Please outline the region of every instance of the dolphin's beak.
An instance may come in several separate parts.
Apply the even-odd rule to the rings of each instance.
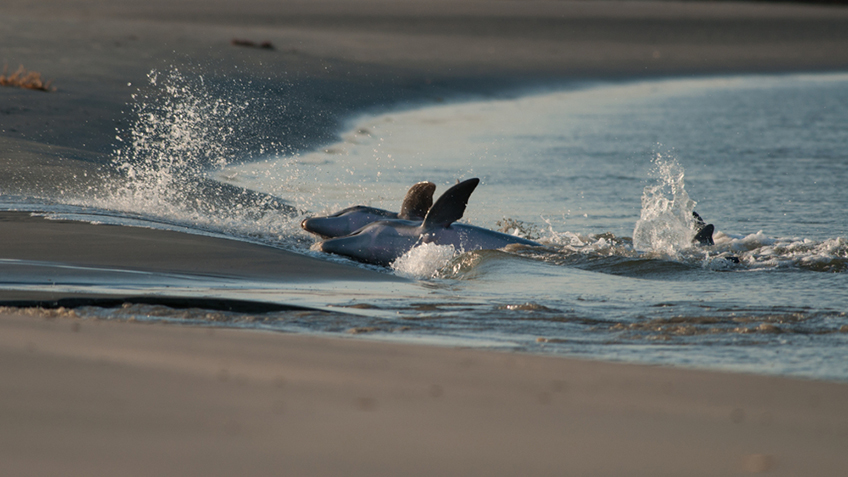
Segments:
[[[356,258],[356,255],[351,255],[351,251],[357,251],[361,248],[362,238],[357,235],[326,239],[317,247],[323,252],[334,254],[350,256]]]
[[[325,230],[325,219],[318,217],[304,219],[301,223],[301,227],[306,231],[317,235],[323,238],[327,238],[328,236]]]
[[[319,250],[326,253],[337,253],[338,248],[333,246],[336,239],[327,239],[319,243],[318,248]],[[328,246],[328,242],[332,242]]]

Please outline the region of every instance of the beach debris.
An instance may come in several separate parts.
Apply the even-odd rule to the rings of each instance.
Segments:
[[[16,87],[41,91],[50,92],[56,91],[56,87],[51,87],[51,81],[42,81],[40,72],[27,71],[22,64],[12,75],[7,75],[8,67],[4,64],[3,72],[0,76],[0,86]]]
[[[263,49],[274,50],[275,48],[272,43],[268,41],[264,41],[260,43],[245,39],[234,38],[230,41],[232,45],[237,46],[255,48]]]

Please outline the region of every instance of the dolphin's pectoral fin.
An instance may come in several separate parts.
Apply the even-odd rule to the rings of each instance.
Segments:
[[[454,222],[462,218],[470,196],[479,183],[479,178],[473,178],[462,182],[448,189],[431,207],[424,220],[422,227],[425,230],[436,226],[447,227]]]
[[[700,229],[693,239],[693,242],[696,242],[701,245],[714,245],[713,235],[714,231],[714,224],[707,224]]]
[[[433,203],[433,195],[437,186],[431,182],[425,181],[414,184],[408,191],[402,204],[398,217],[407,220],[423,219],[427,214]]]

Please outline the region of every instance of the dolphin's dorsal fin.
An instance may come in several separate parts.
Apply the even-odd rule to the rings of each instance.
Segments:
[[[423,219],[427,214],[433,203],[433,195],[437,186],[431,182],[425,181],[414,184],[408,191],[402,204],[398,217],[407,220]]]
[[[713,235],[714,231],[714,224],[707,224],[697,212],[693,211],[692,213],[697,232],[692,241],[701,245],[709,246],[714,245]]]
[[[697,242],[701,245],[708,246],[714,245],[713,235],[714,231],[714,224],[707,224],[697,233],[693,239],[693,242]]]
[[[462,217],[471,194],[479,183],[479,178],[473,178],[462,182],[452,187],[442,194],[430,209],[424,220],[423,225],[424,229],[438,226],[447,227]]]

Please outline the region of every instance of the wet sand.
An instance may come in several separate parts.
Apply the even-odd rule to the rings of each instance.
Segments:
[[[46,318],[6,309],[0,319],[0,444],[0,473],[7,475],[230,475],[234,474],[341,475],[728,475],[763,472],[778,475],[845,475],[848,438],[848,388],[845,384],[599,363],[524,355],[264,333]],[[283,138],[297,151],[326,142],[345,115],[364,108],[573,79],[749,72],[845,70],[848,66],[848,8],[781,4],[635,2],[326,2],[111,1],[8,0],[0,9],[0,58],[13,69],[20,63],[54,81],[54,94],[0,87],[0,192],[52,196],[100,187],[110,176],[101,165],[112,150],[116,128],[126,124],[128,99],[150,70],[176,65],[198,74],[233,74],[288,82],[299,119]],[[395,280],[389,276],[324,262],[242,242],[172,232],[50,221],[13,213],[0,215],[0,259],[48,262],[52,264],[297,281],[343,276],[353,282]],[[2,292],[2,300],[62,298],[12,290]],[[234,46],[233,38],[272,42],[274,50]]]
[[[347,266],[270,247],[222,238],[139,227],[127,227],[60,220],[50,220],[23,212],[0,212],[0,259],[47,262],[51,264],[192,275],[203,275],[252,280],[313,282],[331,280],[366,281],[403,281],[394,275],[374,272],[360,268]]]

